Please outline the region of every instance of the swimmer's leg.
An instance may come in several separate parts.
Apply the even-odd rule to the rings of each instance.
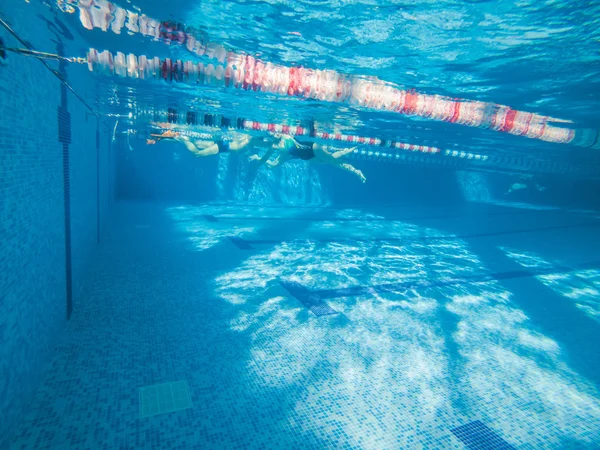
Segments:
[[[168,139],[176,139],[180,136],[178,132],[175,132],[171,130],[167,130],[161,134],[151,134],[152,137],[156,138],[155,141],[157,142],[161,140]]]
[[[251,141],[251,137],[249,136],[245,136],[241,138],[231,142],[229,145],[229,150],[232,151],[238,151],[242,149],[247,146],[250,142]]]
[[[180,137],[176,139],[183,143],[189,151],[199,157],[211,156],[219,153],[219,149],[217,144],[215,143],[206,147],[201,150],[187,137]]]
[[[346,148],[333,152],[333,153],[329,151],[330,147],[320,146],[322,145],[315,144],[313,147],[316,159],[321,160],[319,161],[330,163],[337,164],[337,160],[342,157],[353,152],[357,147]]]
[[[362,183],[366,183],[366,178],[362,172],[350,164],[346,163],[339,163],[337,164],[333,164],[336,166],[353,173],[359,177]]]
[[[202,150],[197,150],[192,152],[196,155],[196,156],[201,157],[211,156],[219,154],[219,148],[217,144],[214,144]]]
[[[319,144],[313,144],[314,159],[311,160],[311,162],[316,163],[322,163],[336,165],[339,163],[328,150],[323,146]]]
[[[256,153],[248,158],[248,161],[260,161],[260,162],[259,166],[265,163],[271,156],[275,151],[276,147],[272,146],[274,147],[269,148],[262,157],[257,153]]]
[[[267,162],[275,151],[275,148],[269,148],[263,157],[259,157],[259,155],[257,154],[250,157],[250,160],[257,161],[259,161],[259,166]]]
[[[357,147],[351,147],[353,148],[348,148],[337,151],[331,154],[331,155],[334,159],[338,159],[344,156],[353,152]]]

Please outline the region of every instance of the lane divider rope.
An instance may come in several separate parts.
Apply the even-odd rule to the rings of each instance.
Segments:
[[[197,62],[170,61],[164,79],[178,81],[181,72],[223,80],[226,86],[233,86],[240,89],[267,92],[290,96],[300,96],[329,102],[346,103],[357,106],[487,129],[554,143],[569,143],[577,146],[600,149],[599,131],[591,129],[576,129],[552,125],[553,122],[569,122],[547,116],[516,110],[504,105],[425,94],[413,90],[399,89],[374,77],[358,77],[345,75],[333,70],[318,70],[301,67],[289,67],[262,61],[250,55],[231,51],[219,44],[209,42],[204,36],[199,37],[181,23],[170,21],[161,22],[144,14],[122,8],[107,0],[66,0],[73,12],[77,6],[82,25],[88,29],[98,28],[118,34],[124,29],[130,34],[141,34],[166,43],[185,47],[196,56],[217,60],[221,65],[208,64],[196,70]]]
[[[376,147],[371,150],[363,148],[356,149],[346,156],[353,159],[394,163],[433,164],[478,171],[530,174],[556,173],[584,175],[593,178],[599,178],[600,171],[598,165],[577,165],[555,161],[530,160],[514,155],[483,155],[469,152],[408,144],[394,141],[328,132],[311,131],[311,126],[266,123],[240,118],[228,118],[218,114],[206,114],[190,111],[180,114],[178,110],[171,108],[167,111],[154,111],[154,121],[178,125],[201,126],[225,129],[231,129],[255,132],[287,134],[291,136],[300,136],[305,139],[357,144],[361,147],[367,146]],[[211,134],[177,128],[179,134],[200,139],[212,139]]]

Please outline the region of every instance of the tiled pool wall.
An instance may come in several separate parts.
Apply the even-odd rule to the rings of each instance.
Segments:
[[[0,380],[0,449],[6,445],[12,431],[26,410],[59,337],[67,324],[67,302],[77,308],[82,278],[108,215],[111,198],[109,129],[97,123],[96,117],[87,115],[85,106],[62,86],[57,77],[36,59],[10,54],[0,67],[0,197]],[[0,15],[22,38],[38,50],[53,52],[74,38],[56,22],[50,10],[38,2],[2,2]],[[81,68],[65,68],[70,84],[82,94]],[[0,36],[9,47],[24,47],[1,26]],[[72,295],[67,293],[69,253],[71,258]],[[57,62],[49,62],[52,68],[59,69]]]

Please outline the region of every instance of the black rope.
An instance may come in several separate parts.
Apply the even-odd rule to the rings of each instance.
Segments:
[[[65,57],[55,54],[44,52],[23,48],[14,48],[6,47],[0,44],[0,51],[8,51],[26,56],[34,57],[40,59],[45,59],[63,61],[74,63],[84,64],[87,63],[87,59],[78,57]]]
[[[71,86],[57,71],[52,69],[44,59],[38,58],[39,61],[51,72],[55,75],[64,86],[70,90],[73,94],[91,113],[100,118],[100,116]],[[0,18],[0,24],[22,44],[30,50],[35,52],[30,44],[21,38],[10,26],[7,22]],[[106,126],[105,122],[101,119],[100,119],[105,125]]]

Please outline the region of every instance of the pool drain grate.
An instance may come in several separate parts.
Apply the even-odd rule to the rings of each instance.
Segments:
[[[453,429],[450,431],[470,450],[515,450],[515,448],[503,439],[485,424],[478,420],[469,423]]]
[[[186,380],[145,386],[139,388],[140,411],[140,417],[143,418],[188,409],[193,407]]]

